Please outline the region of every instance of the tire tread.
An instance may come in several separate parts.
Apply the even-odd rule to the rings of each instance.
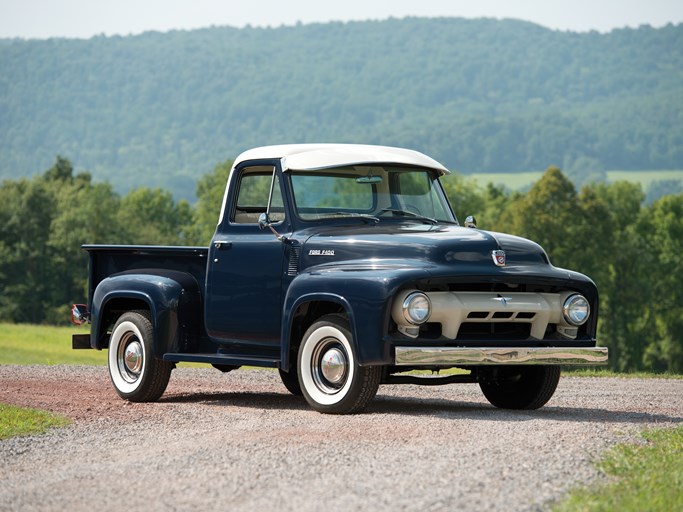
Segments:
[[[489,402],[496,407],[505,409],[524,410],[532,410],[537,409],[545,405],[553,395],[558,385],[561,371],[559,366],[533,366],[525,368],[521,367],[517,370],[528,372],[526,375],[522,374],[522,383],[511,383],[507,380],[485,379],[480,381],[480,388]],[[504,371],[512,371],[508,368],[503,368]]]

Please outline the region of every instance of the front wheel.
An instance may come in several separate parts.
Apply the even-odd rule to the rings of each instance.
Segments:
[[[484,371],[480,371],[479,384],[483,393],[490,403],[496,407],[507,409],[523,409],[527,410],[538,409],[547,403],[555,392],[560,376],[560,366],[539,366],[505,366],[489,368]]]
[[[121,315],[115,325],[109,342],[108,365],[109,371],[112,382],[119,396],[131,402],[148,402],[157,400],[165,391],[174,364],[155,359],[153,351],[153,331],[149,315],[146,311],[131,311]]]
[[[334,414],[343,414],[361,412],[377,393],[383,368],[376,366],[358,366],[352,348],[352,337],[348,322],[345,318],[339,315],[326,315],[312,325],[305,333],[298,354],[298,364],[299,382],[303,395],[311,407],[320,412]]]

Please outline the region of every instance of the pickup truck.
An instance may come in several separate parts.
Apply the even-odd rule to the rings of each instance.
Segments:
[[[84,245],[90,256],[88,303],[73,305],[71,315],[74,324],[91,323],[91,333],[73,335],[72,348],[108,349],[108,368],[115,391],[128,401],[154,401],[161,397],[177,362],[206,363],[224,372],[244,366],[276,368],[288,392],[302,396],[317,412],[342,414],[363,411],[376,394],[380,384],[423,384],[478,383],[486,399],[497,408],[534,409],[544,406],[557,388],[561,365],[597,365],[607,363],[608,349],[596,346],[598,292],[593,282],[581,273],[554,267],[540,245],[517,236],[480,230],[471,216],[459,226],[439,179],[450,172],[434,159],[413,150],[376,146],[336,144],[301,144],[256,148],[239,155],[229,175],[215,233],[209,247]]]

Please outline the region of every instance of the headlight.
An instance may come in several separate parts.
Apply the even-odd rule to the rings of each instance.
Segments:
[[[581,295],[576,294],[568,297],[565,301],[563,307],[563,314],[566,321],[570,324],[576,326],[583,325],[587,320],[590,314],[590,306],[586,298]]]
[[[413,292],[407,296],[402,305],[404,318],[411,324],[418,325],[425,323],[428,319],[431,313],[431,304],[429,298],[424,293],[418,292]]]

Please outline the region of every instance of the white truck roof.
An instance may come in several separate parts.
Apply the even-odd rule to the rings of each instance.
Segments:
[[[236,165],[245,160],[268,159],[281,159],[283,170],[316,170],[328,168],[355,165],[386,164],[397,164],[424,167],[437,170],[441,175],[450,173],[441,163],[417,151],[407,149],[384,146],[349,144],[291,144],[267,146],[251,149],[239,155],[235,161]]]

